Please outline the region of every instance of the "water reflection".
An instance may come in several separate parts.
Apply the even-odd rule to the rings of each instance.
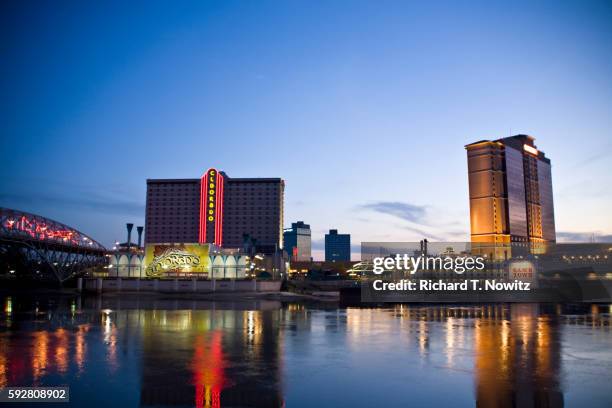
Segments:
[[[408,403],[415,406],[447,405],[493,407],[555,407],[585,402],[592,405],[609,406],[612,400],[605,381],[612,368],[609,306],[507,305],[451,306],[398,305],[386,308],[339,308],[332,306],[270,303],[239,304],[163,302],[154,304],[121,300],[52,298],[43,300],[14,297],[1,299],[5,313],[0,322],[0,385],[70,385],[73,405],[105,406],[112,405],[223,407],[236,406],[278,407],[286,405],[301,406],[377,405],[379,392],[385,395],[385,405],[398,406]],[[570,370],[579,379],[566,375]]]
[[[508,406],[532,406],[536,407],[563,406],[563,399],[558,374],[560,370],[560,334],[556,326],[556,322],[548,316],[539,316],[537,305],[528,305],[518,304],[511,307],[508,320],[492,319],[480,320],[476,321],[474,348],[475,355],[476,399],[478,405],[503,407]]]
[[[75,362],[77,366],[77,373],[80,374],[83,372],[85,365],[85,358],[87,349],[86,336],[90,326],[86,324],[87,325],[78,325],[75,336],[75,347],[74,354]]]
[[[222,331],[217,331],[212,333],[208,340],[201,334],[196,340],[192,369],[194,374],[193,382],[196,389],[196,407],[221,407],[221,401],[220,397],[222,389],[226,386],[227,382],[224,373],[225,365],[221,342],[222,338]]]
[[[0,337],[0,388],[6,387],[8,383],[7,374],[8,376],[8,363],[7,359],[8,351],[8,340],[4,337]]]
[[[136,317],[130,312],[128,318],[137,319],[143,330],[142,379],[140,401],[142,406],[165,405],[190,405],[198,407],[247,406],[277,407],[283,405],[279,383],[278,311],[192,310],[186,311],[140,311]]]

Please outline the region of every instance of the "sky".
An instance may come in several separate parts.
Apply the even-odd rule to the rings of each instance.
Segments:
[[[125,222],[144,225],[146,178],[196,178],[213,166],[233,177],[282,177],[285,181],[285,227],[300,219],[311,225],[314,258],[322,258],[324,233],[331,228],[351,234],[357,252],[361,241],[469,241],[469,208],[465,144],[521,133],[534,136],[536,145],[551,158],[557,233],[559,241],[612,240],[612,2],[458,2],[352,1],[289,1],[1,2],[0,16],[0,206],[36,213],[71,225],[107,246],[125,238]]]

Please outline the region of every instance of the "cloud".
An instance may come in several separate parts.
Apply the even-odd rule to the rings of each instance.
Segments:
[[[469,240],[470,238],[470,232],[467,230],[454,230],[452,231],[448,231],[447,234],[448,236],[455,237],[461,237],[461,238]]]
[[[439,241],[445,241],[445,239],[437,235],[432,234],[425,231],[421,229],[408,226],[401,227],[405,230],[412,232],[416,234],[422,238],[427,238],[428,240]]]
[[[119,214],[121,215],[144,216],[144,211],[145,207],[143,203],[109,196],[102,196],[90,193],[79,193],[73,196],[40,192],[42,193],[0,193],[0,203],[5,206],[20,210],[22,206],[31,207],[31,203],[44,203],[45,207],[53,206],[52,207],[91,211],[93,213]]]
[[[318,240],[312,240],[311,242],[311,246],[312,250],[324,250],[325,248],[325,246],[324,239],[320,239]]]
[[[423,224],[422,222],[426,212],[426,206],[420,206],[404,202],[374,202],[376,203],[365,204],[358,207],[360,208],[370,210],[384,214],[391,215],[407,221]]]
[[[429,221],[428,213],[432,206],[410,204],[412,203],[393,201],[395,202],[379,202],[364,204],[357,207],[360,210],[366,209],[380,213],[390,215],[416,225],[400,225],[394,224],[394,228],[400,228],[404,230],[409,231],[417,235],[419,239],[426,238],[432,241],[448,241],[450,237],[462,237],[463,241],[469,234],[465,231],[459,231],[456,227],[463,224],[457,221],[444,222],[442,223]],[[454,227],[449,231],[447,228]],[[434,232],[427,231],[432,229]]]
[[[611,145],[607,145],[601,147],[596,153],[578,162],[576,166],[579,167],[595,163],[603,159],[605,159],[612,154],[610,150]]]
[[[561,231],[556,233],[557,241],[562,242],[612,242],[612,235],[608,234],[602,234],[590,232],[575,232]]]

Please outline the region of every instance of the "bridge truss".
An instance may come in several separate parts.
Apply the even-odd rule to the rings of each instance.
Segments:
[[[59,222],[37,215],[11,209],[0,207],[0,274],[22,276],[43,280],[55,280],[60,283],[85,272],[87,269],[107,264],[106,249],[101,244],[77,230]]]

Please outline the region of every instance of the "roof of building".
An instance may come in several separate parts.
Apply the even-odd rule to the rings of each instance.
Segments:
[[[256,183],[279,182],[283,182],[283,179],[279,178],[235,178],[227,177],[227,182],[243,182]],[[147,184],[154,184],[167,183],[171,184],[182,183],[195,183],[200,182],[200,178],[193,178],[189,179],[147,179]]]
[[[524,134],[519,134],[510,136],[493,140],[481,140],[465,145],[466,149],[482,144],[493,143],[497,143],[506,146],[510,146],[516,149],[522,149],[525,144],[530,146],[536,148],[534,142],[535,138],[532,136]],[[538,149],[537,154],[538,158],[550,164],[550,160],[546,157],[544,152],[543,152]]]
[[[199,179],[147,179],[147,184],[152,183],[193,183],[198,182],[201,180]]]

